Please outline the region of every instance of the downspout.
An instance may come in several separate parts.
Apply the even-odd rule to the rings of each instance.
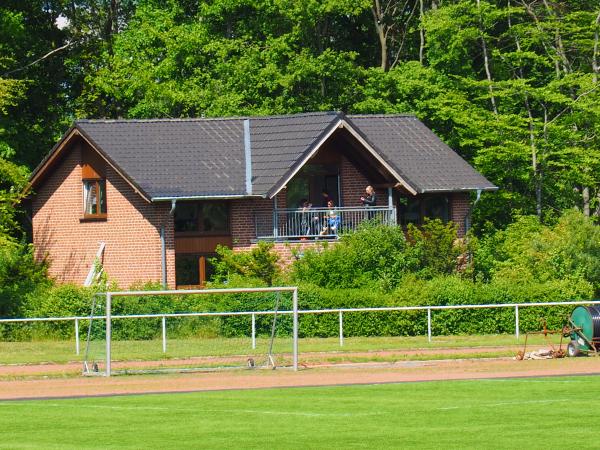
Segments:
[[[161,243],[162,275],[162,285],[164,289],[167,289],[167,278],[166,257],[166,253],[165,230],[165,224],[163,223],[160,230]],[[174,214],[176,206],[176,201],[174,198],[171,202],[171,209],[169,212],[169,217],[172,217]]]
[[[396,209],[394,205],[393,193],[393,189],[392,187],[388,187],[387,191],[388,195],[388,210],[389,223],[393,225],[397,225],[398,222],[397,219]]]
[[[482,190],[478,189],[476,192],[476,198],[475,200],[469,209],[467,215],[466,215],[464,220],[465,230],[465,236],[466,236],[471,226],[471,218],[472,212],[479,201],[481,197]]]
[[[244,128],[244,141],[245,163],[245,186],[247,195],[252,195],[252,168],[251,147],[250,124],[250,119],[245,119],[243,124]]]

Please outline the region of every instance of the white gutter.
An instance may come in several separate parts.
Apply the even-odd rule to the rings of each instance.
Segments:
[[[265,196],[256,194],[252,195],[244,194],[233,194],[229,195],[226,194],[222,195],[206,195],[186,196],[152,197],[150,201],[154,202],[171,201],[169,202],[178,201],[203,200],[223,200],[232,199],[255,198],[265,198]]]
[[[435,189],[426,189],[420,192],[420,193],[424,194],[429,193],[448,193],[466,191],[496,191],[500,188],[496,187],[489,187],[485,188],[477,187],[461,187],[463,188],[449,189],[445,188]]]

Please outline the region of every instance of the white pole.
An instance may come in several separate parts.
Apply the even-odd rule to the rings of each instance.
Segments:
[[[427,308],[428,329],[428,341],[431,342],[431,308]]]
[[[256,318],[254,312],[251,316],[251,327],[252,345],[252,349],[256,349]]]
[[[517,305],[515,305],[515,334],[517,341],[519,338],[519,306]]]
[[[293,370],[296,371],[298,370],[298,291],[296,287],[293,292]]]
[[[107,292],[106,295],[106,376],[109,377],[111,376],[111,294]]]
[[[76,355],[79,355],[80,353],[80,347],[79,328],[79,322],[78,318],[75,318],[75,341],[76,351]]]
[[[343,312],[341,311],[339,311],[339,338],[340,346],[341,348],[344,344],[343,324]]]
[[[166,353],[167,349],[167,345],[166,326],[166,318],[164,315],[162,318],[162,345],[163,353]]]

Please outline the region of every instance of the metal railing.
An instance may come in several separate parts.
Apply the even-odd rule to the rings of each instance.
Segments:
[[[325,208],[277,209],[273,211],[256,211],[254,217],[256,238],[280,240],[295,239],[337,238],[340,233],[355,230],[364,221],[374,219],[386,224],[396,225],[396,209],[392,207],[340,207],[331,209]]]
[[[515,319],[515,336],[518,340],[520,335],[519,314],[520,308],[534,307],[567,306],[600,304],[600,300],[585,301],[550,302],[507,304],[424,306],[388,307],[356,308],[343,308],[308,310],[298,310],[298,315],[313,314],[337,314],[339,326],[339,344],[342,348],[344,344],[344,313],[369,312],[425,311],[427,312],[427,329],[428,341],[432,342],[432,312],[443,310],[468,309],[487,309],[510,308],[514,309]],[[111,320],[139,318],[161,318],[162,349],[165,354],[167,350],[167,329],[166,322],[168,318],[199,317],[251,316],[251,328],[250,333],[252,349],[256,349],[256,317],[263,315],[274,315],[275,311],[240,311],[236,312],[205,312],[183,313],[153,314],[111,315]],[[75,354],[80,355],[80,321],[99,320],[107,320],[106,315],[95,315],[93,317],[87,316],[37,318],[24,318],[0,319],[0,325],[4,323],[12,323],[74,321],[75,343]],[[294,311],[287,310],[276,312],[281,315],[292,315]]]

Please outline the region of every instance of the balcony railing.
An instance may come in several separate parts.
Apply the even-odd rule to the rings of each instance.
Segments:
[[[265,211],[255,211],[255,226],[256,238],[260,240],[282,240],[335,239],[342,233],[356,230],[361,223],[368,220],[373,220],[378,222],[392,225],[396,225],[396,209],[392,207],[371,207],[367,208],[345,207],[333,208],[335,209],[321,208],[295,209],[279,209],[271,212]]]

